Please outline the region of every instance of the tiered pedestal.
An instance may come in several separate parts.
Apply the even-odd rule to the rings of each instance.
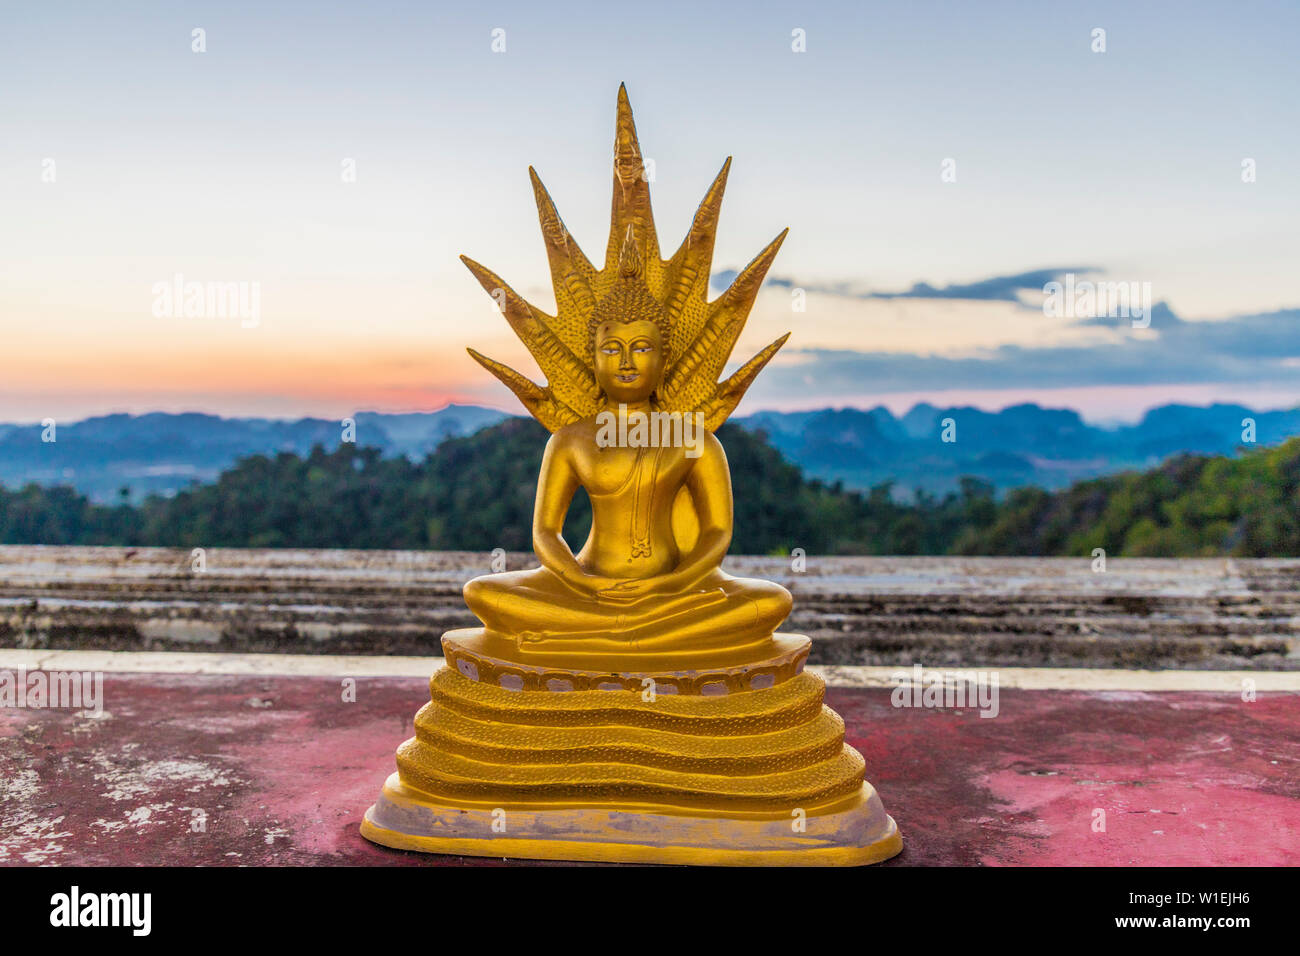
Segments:
[[[373,842],[401,849],[448,854],[543,859],[737,865],[860,865],[888,859],[902,850],[899,832],[864,775],[864,759],[844,742],[844,722],[823,703],[824,682],[803,670],[810,642],[800,635],[778,635],[749,662],[658,671],[595,671],[511,662],[479,628],[447,632],[442,641],[448,665],[431,677],[431,699],[415,717],[415,735],[397,751],[397,767],[362,822],[361,833]]]

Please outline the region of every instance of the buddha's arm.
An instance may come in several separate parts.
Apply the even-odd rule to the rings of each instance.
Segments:
[[[729,468],[724,450],[714,435],[706,432],[703,453],[696,461],[687,478],[687,485],[696,509],[699,533],[694,549],[682,556],[677,566],[669,575],[676,589],[688,589],[720,565],[730,545],[733,531],[733,500]]]
[[[578,592],[588,594],[609,583],[606,579],[587,574],[578,562],[562,535],[563,523],[572,499],[579,485],[578,476],[572,465],[567,448],[559,435],[552,435],[546,446],[539,474],[533,522],[533,549],[541,564],[557,576],[565,585]]]

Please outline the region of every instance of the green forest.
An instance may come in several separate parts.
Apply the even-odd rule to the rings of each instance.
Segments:
[[[1300,556],[1300,437],[1273,448],[1248,449],[1237,457],[1178,456],[1146,472],[1127,472],[1079,483],[1058,493],[1023,487],[998,498],[988,483],[964,478],[957,493],[899,501],[887,483],[864,493],[808,479],[756,433],[725,425],[717,432],[731,463],[736,504],[733,554],[785,554],[797,546],[815,554],[910,555],[1089,555],[1094,547],[1125,556]],[[245,457],[211,484],[194,486],[171,497],[151,497],[138,504],[96,505],[70,487],[0,488],[0,542],[11,544],[480,550],[529,551],[535,480],[548,433],[531,419],[514,418],[466,437],[447,440],[421,462],[383,457],[377,449],[345,445],[334,451]],[[565,537],[576,546],[586,537],[590,508],[581,492],[570,511]]]

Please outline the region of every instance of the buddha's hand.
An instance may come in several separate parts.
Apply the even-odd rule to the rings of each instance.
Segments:
[[[598,595],[603,591],[623,581],[624,579],[588,574],[559,578],[569,589],[579,595],[590,598]]]
[[[672,577],[665,574],[642,579],[624,580],[598,592],[598,598],[616,603],[635,604],[650,597],[678,593],[681,589],[679,582]]]

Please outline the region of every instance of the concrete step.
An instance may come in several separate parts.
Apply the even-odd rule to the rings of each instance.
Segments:
[[[841,664],[955,663],[1018,666],[1233,668],[1300,670],[1300,559],[1110,559],[1104,572],[1094,572],[1092,558],[884,558],[811,556],[798,572],[787,558],[730,557],[725,567],[734,574],[779,580],[795,594],[795,609],[785,628],[814,638],[812,663]],[[460,597],[464,581],[492,570],[488,553],[320,550],[207,549],[200,555],[186,549],[4,546],[0,548],[0,646],[145,650],[188,649],[350,654],[433,654],[443,630],[476,624]],[[531,554],[507,554],[506,569],[535,566]]]

